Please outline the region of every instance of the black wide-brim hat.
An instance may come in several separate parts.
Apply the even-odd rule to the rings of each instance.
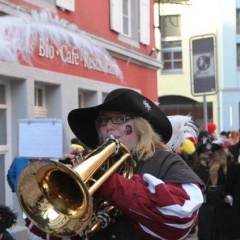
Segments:
[[[68,122],[71,129],[77,138],[89,147],[93,149],[97,147],[99,143],[99,139],[97,131],[96,132],[95,122],[99,114],[102,110],[117,111],[133,113],[134,115],[139,116],[147,120],[151,125],[155,132],[157,132],[161,137],[163,142],[166,143],[169,141],[172,135],[172,125],[167,117],[160,109],[156,104],[147,98],[135,91],[130,89],[124,88],[119,88],[109,93],[102,104],[94,107],[84,108],[75,109],[70,112],[68,116]]]

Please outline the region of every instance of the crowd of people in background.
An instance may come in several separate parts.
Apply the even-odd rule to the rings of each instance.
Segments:
[[[239,130],[223,131],[218,134],[216,132],[216,125],[209,122],[207,130],[201,130],[198,134],[198,139],[194,142],[187,139],[184,142],[178,150],[178,152],[186,162],[197,174],[205,184],[203,191],[204,198],[204,202],[199,210],[198,220],[190,233],[194,233],[197,231],[198,240],[240,240],[240,157],[239,153],[240,149],[240,143],[239,138],[240,134]]]

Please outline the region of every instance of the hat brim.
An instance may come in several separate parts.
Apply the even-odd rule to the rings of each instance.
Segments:
[[[147,98],[136,92],[132,90],[128,89],[116,89],[108,95],[103,104],[94,107],[74,109],[70,112],[68,116],[68,122],[71,129],[78,139],[89,147],[93,149],[99,144],[99,139],[98,134],[95,127],[95,121],[99,114],[103,110],[116,111],[129,112],[146,119],[150,123],[154,130],[156,132],[161,136],[164,143],[167,143],[170,139],[172,135],[172,127],[170,122],[166,115],[161,111],[157,105]],[[145,102],[146,105],[144,105],[144,100]]]

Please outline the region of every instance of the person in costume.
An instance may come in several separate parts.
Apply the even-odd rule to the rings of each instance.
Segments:
[[[233,145],[238,143],[239,141],[239,131],[237,130],[232,130],[229,135],[229,139],[230,145]]]
[[[30,163],[30,159],[28,158],[21,158],[15,157],[9,169],[8,168],[7,179],[8,183],[12,191],[12,192],[17,193],[18,181],[18,179],[21,173],[26,166]]]
[[[209,136],[212,140],[216,140],[218,138],[216,132],[217,127],[215,123],[210,122],[210,124],[209,122],[207,126],[208,128],[207,129]]]
[[[169,240],[184,239],[188,234],[196,220],[199,208],[203,202],[203,197],[200,187],[204,185],[200,179],[178,154],[173,152],[166,144],[171,139],[172,133],[172,127],[169,120],[154,102],[137,92],[133,90],[125,88],[120,88],[114,90],[108,94],[103,103],[94,107],[75,109],[70,112],[68,116],[68,122],[71,129],[78,139],[91,149],[94,149],[105,141],[110,136],[122,143],[129,149],[135,162],[136,162],[133,176],[129,179],[116,172],[113,174],[103,183],[98,192],[102,199],[111,203],[120,212],[115,216],[111,216],[111,222],[106,226],[98,231],[88,239],[95,240],[119,239],[122,240],[146,240],[165,239]],[[85,235],[83,239],[87,239]]]
[[[227,174],[227,179],[226,186],[228,193],[227,197],[225,198],[225,202],[230,204],[232,207],[232,213],[231,220],[232,229],[231,233],[232,237],[233,240],[237,240],[240,239],[240,141],[237,143],[228,147],[231,158],[228,171]]]
[[[204,193],[205,201],[199,210],[198,221],[198,231],[197,235],[199,240],[232,240],[231,232],[231,224],[232,212],[231,207],[226,201],[227,192],[226,189],[226,181],[228,169],[228,164],[227,155],[224,147],[226,140],[221,138],[214,140],[209,136],[204,136],[198,141],[197,152],[197,157],[196,157],[194,169],[197,174],[202,180],[205,184],[205,188],[203,192]]]
[[[193,142],[189,139],[187,138],[179,148],[178,151],[178,153],[193,170],[194,164],[194,163],[196,156],[196,147]]]

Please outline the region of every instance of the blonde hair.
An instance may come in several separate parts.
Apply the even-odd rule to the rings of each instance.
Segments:
[[[148,121],[140,117],[134,117],[133,120],[138,137],[139,135],[139,140],[136,146],[132,151],[132,154],[136,156],[139,160],[146,160],[154,155],[155,150],[165,150],[169,151],[169,149],[161,140],[161,136],[155,132],[151,126],[148,122]]]

